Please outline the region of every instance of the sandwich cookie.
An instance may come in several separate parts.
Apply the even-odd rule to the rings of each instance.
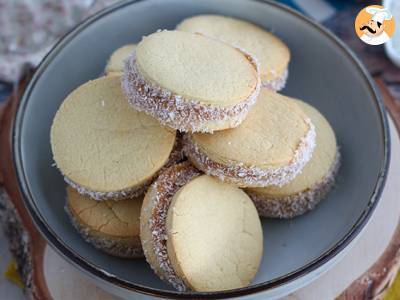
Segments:
[[[146,194],[142,207],[140,220],[141,230],[141,239],[145,256],[147,260],[158,276],[175,287],[179,291],[193,290],[205,292],[232,289],[247,286],[254,277],[259,267],[263,250],[263,236],[261,224],[255,207],[249,197],[240,189],[228,184],[223,183],[207,175],[203,175],[187,162],[173,166],[162,173],[151,186]]]
[[[139,195],[143,193],[152,180],[163,167],[179,156],[174,154],[173,148],[176,142],[176,132],[160,125],[157,120],[141,112],[136,111],[130,108],[121,91],[119,76],[107,76],[89,82],[79,87],[66,98],[57,112],[51,128],[51,144],[54,160],[66,181],[80,193],[91,197],[97,200],[104,200],[111,199],[116,200]]]
[[[105,70],[105,74],[108,75],[112,75],[116,74],[120,75],[123,73],[124,65],[124,61],[134,50],[136,46],[135,44],[129,44],[119,48],[113,52],[108,61]]]
[[[258,66],[256,60],[250,55],[241,50],[219,41],[196,34],[179,31],[160,31],[145,37],[138,45],[134,54],[126,61],[122,84],[123,89],[129,102],[136,110],[143,111],[159,120],[163,124],[178,130],[186,132],[211,132],[238,126],[245,118],[250,108],[255,102],[260,89],[260,80]]]
[[[251,23],[234,18],[216,15],[199,15],[184,20],[177,26],[177,30],[179,30],[196,33],[197,32],[226,42],[239,47],[245,50],[256,57],[260,65],[260,69],[262,85],[273,90],[278,91],[284,88],[288,75],[288,66],[290,59],[290,52],[288,48],[278,37]]]
[[[304,111],[309,117],[315,126],[317,135],[315,150],[311,159],[305,166],[301,173],[291,182],[281,187],[271,186],[263,188],[251,188],[245,190],[253,200],[261,216],[279,218],[290,218],[300,215],[313,208],[323,199],[333,186],[340,162],[340,157],[334,132],[328,122],[320,112],[310,105],[301,101],[295,101]]]
[[[270,185],[276,185],[281,186],[293,180],[311,158],[315,145],[315,129],[310,119],[292,99],[264,88],[261,92],[258,101],[244,122],[237,128],[217,132],[213,134],[185,134],[184,139],[184,151],[194,165],[207,174],[218,177],[222,181],[233,183],[241,187],[262,187]]]
[[[143,257],[143,253],[141,245],[139,233],[140,229],[140,212],[143,199],[143,196],[125,199],[118,201],[104,201],[100,202],[80,194],[70,187],[67,187],[67,203],[65,208],[74,226],[87,242],[91,243],[96,248],[108,254],[119,257],[128,258],[134,258]]]

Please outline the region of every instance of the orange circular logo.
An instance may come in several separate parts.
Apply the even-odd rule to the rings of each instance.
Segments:
[[[355,23],[355,29],[356,33],[361,40],[367,44],[372,45],[380,45],[386,43],[393,36],[395,29],[395,21],[393,16],[389,10],[382,6],[378,5],[372,5],[366,7],[360,11],[356,18]]]

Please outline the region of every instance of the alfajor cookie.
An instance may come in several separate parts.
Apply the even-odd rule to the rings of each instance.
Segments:
[[[130,108],[121,91],[119,76],[106,76],[86,83],[75,90],[66,98],[55,115],[51,129],[51,146],[55,163],[64,176],[66,182],[83,194],[98,200],[112,199],[116,200],[142,194],[160,169],[170,162],[176,140],[176,132],[163,126],[155,119],[141,112],[136,111]]]
[[[250,198],[240,189],[231,185],[223,183],[207,175],[201,175],[190,163],[186,162],[174,166],[163,172],[151,186],[146,194],[142,207],[140,220],[141,226],[141,239],[145,256],[147,260],[158,276],[181,291],[190,290],[206,292],[240,288],[248,285],[254,277],[259,267],[263,250],[263,236],[261,224],[255,207]]]
[[[271,33],[253,24],[246,21],[229,17],[216,15],[198,15],[184,20],[177,26],[177,30],[179,30],[196,33],[196,32],[224,41],[245,50],[256,57],[260,65],[260,69],[262,86],[278,91],[284,88],[288,75],[288,66],[290,59],[290,52],[287,46],[277,37]]]
[[[253,200],[261,216],[279,218],[290,218],[300,215],[313,208],[323,199],[333,186],[340,162],[340,157],[334,132],[327,120],[317,109],[306,103],[298,100],[296,102],[304,111],[309,117],[315,126],[316,134],[316,146],[311,159],[305,166],[300,174],[291,182],[281,187],[272,186],[261,188],[249,188],[245,190]]]
[[[124,61],[133,52],[136,46],[135,44],[129,44],[119,48],[113,52],[108,61],[105,70],[105,74],[108,75],[112,75],[116,74],[120,75],[123,73],[124,65]]]
[[[223,181],[233,183],[242,187],[261,187],[271,185],[281,186],[294,179],[311,157],[315,146],[315,129],[310,119],[292,99],[264,88],[261,92],[258,101],[244,122],[237,128],[217,132],[211,135],[198,133],[184,135],[184,151],[194,165],[207,174],[217,177]]]
[[[135,55],[130,56],[126,61],[122,84],[123,89],[129,102],[136,110],[143,111],[159,120],[163,124],[178,130],[186,132],[211,132],[238,126],[245,118],[251,106],[255,103],[260,87],[260,79],[257,61],[252,56],[241,50],[216,40],[201,35],[179,31],[160,31],[143,38],[136,48]]]
[[[143,253],[139,236],[140,228],[140,212],[143,199],[143,196],[125,199],[118,201],[104,201],[100,202],[80,194],[70,187],[67,187],[67,202],[65,208],[74,226],[87,242],[91,243],[96,248],[108,254],[119,257],[128,258],[134,258],[143,257]]]

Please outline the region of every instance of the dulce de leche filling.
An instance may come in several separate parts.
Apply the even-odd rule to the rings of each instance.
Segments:
[[[315,147],[315,139],[316,135],[314,126],[309,119],[304,120],[308,125],[309,129],[307,133],[301,140],[294,154],[294,156],[290,164],[279,167],[262,168],[257,166],[247,166],[242,163],[236,163],[230,162],[226,164],[214,161],[208,157],[206,153],[201,150],[193,139],[190,134],[185,134],[183,138],[183,149],[185,153],[196,167],[197,167],[207,174],[219,178],[221,181],[233,183],[242,187],[260,187],[272,185],[282,186],[295,178],[299,174],[306,163],[310,160]]]
[[[151,187],[155,193],[154,205],[152,209],[151,217],[149,221],[149,225],[152,236],[152,245],[161,269],[162,269],[166,280],[175,288],[180,291],[184,291],[188,289],[183,281],[175,272],[170,262],[167,251],[167,237],[166,222],[168,210],[173,197],[178,190],[194,178],[202,174],[188,162],[184,162],[168,169],[158,177]]]
[[[125,61],[125,67],[124,74],[122,78],[122,88],[129,102],[135,109],[145,112],[159,120],[163,124],[181,131],[204,132],[212,132],[212,129],[205,128],[204,124],[211,121],[216,122],[222,122],[230,119],[232,128],[239,125],[246,115],[250,107],[255,103],[261,87],[260,77],[253,92],[243,101],[235,105],[224,107],[202,104],[198,102],[172,93],[166,89],[155,85],[149,82],[140,74],[136,61],[135,52]],[[254,67],[259,75],[259,67],[256,59],[240,50]]]

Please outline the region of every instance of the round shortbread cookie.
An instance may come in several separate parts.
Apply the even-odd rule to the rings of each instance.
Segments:
[[[147,261],[158,276],[163,280],[169,282],[178,290],[185,290],[186,287],[183,281],[177,276],[172,267],[169,260],[165,241],[167,236],[166,225],[165,227],[168,208],[174,194],[183,186],[192,179],[201,175],[199,171],[188,162],[188,161],[172,166],[164,171],[150,187],[146,193],[141,210],[140,223],[140,236],[145,256]]]
[[[260,89],[260,78],[257,63],[253,57],[240,50],[219,41],[205,37],[201,35],[178,31],[161,31],[143,38],[136,48],[135,55],[130,56],[126,62],[122,83],[123,89],[130,103],[135,109],[146,112],[156,118],[162,123],[178,130],[188,132],[208,132],[235,127],[240,124],[246,116],[249,109],[255,102]]]
[[[171,168],[161,175],[151,187],[145,198],[141,214],[141,237],[146,258],[158,275],[179,290],[212,291],[217,291],[244,287],[248,285],[255,276],[261,261],[263,249],[263,236],[261,224],[255,206],[247,195],[241,190],[231,185],[223,183],[206,175],[200,175],[188,162]]]
[[[129,55],[133,52],[137,45],[133,44],[129,44],[119,48],[113,52],[108,61],[105,70],[105,74],[108,75],[112,75],[116,74],[120,75],[123,73],[124,65],[124,60],[128,58]]]
[[[184,138],[184,152],[195,165],[207,174],[217,177],[223,181],[230,182],[242,187],[262,187],[270,185],[282,186],[294,179],[311,157],[315,146],[315,129],[310,119],[292,99],[264,88],[261,92],[258,101],[244,122],[237,128],[217,132],[213,134],[186,134]]]
[[[176,140],[176,133],[160,124],[153,118],[141,112],[136,111],[130,108],[121,91],[119,76],[107,76],[89,82],[81,86],[71,93],[64,101],[57,112],[51,128],[51,145],[55,162],[67,182],[81,193],[89,196],[97,200],[118,199],[141,194],[151,181],[159,170],[168,163]]]
[[[74,226],[80,232],[84,239],[100,250],[111,255],[126,258],[134,258],[143,257],[143,253],[140,240],[140,213],[143,197],[125,199],[118,201],[104,201],[100,202],[79,194],[72,187],[67,187],[67,197],[66,210],[69,215]]]
[[[334,180],[340,164],[340,156],[338,150],[335,134],[329,123],[319,111],[310,105],[302,101],[297,100],[296,102],[304,111],[309,117],[315,126],[316,134],[316,146],[311,159],[305,166],[300,174],[292,181],[282,187],[272,186],[261,188],[249,188],[245,190],[253,200],[261,216],[283,218],[291,218],[302,214],[309,210],[313,209],[325,196],[330,190],[334,184]]]
[[[250,284],[251,280],[255,277],[261,261],[263,250],[263,234],[261,224],[255,206],[243,191],[236,187],[219,181],[212,177],[204,175],[192,180],[178,191],[174,196],[168,212],[167,221],[167,250],[174,270],[190,289],[198,291],[217,291],[244,287]]]
[[[198,15],[184,20],[177,26],[177,30],[195,33],[200,33],[226,42],[239,47],[245,50],[256,57],[260,65],[261,78],[263,86],[277,91],[283,89],[286,83],[288,72],[288,66],[290,59],[290,52],[287,46],[277,37],[271,33],[249,22],[242,20],[224,16],[216,15]]]

